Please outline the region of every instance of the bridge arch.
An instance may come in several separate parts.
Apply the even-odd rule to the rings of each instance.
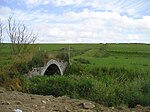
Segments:
[[[47,64],[43,69],[42,73],[40,74],[45,75],[53,75],[58,74],[63,75],[63,71],[59,62],[55,60],[50,60]]]

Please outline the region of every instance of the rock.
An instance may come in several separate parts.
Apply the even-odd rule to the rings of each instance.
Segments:
[[[10,107],[7,108],[10,110],[12,110],[12,108]]]
[[[30,96],[31,100],[35,99],[32,95]]]
[[[66,112],[72,112],[71,109],[69,109],[66,105],[65,108]]]
[[[46,104],[46,101],[42,100],[41,102],[44,104]]]
[[[142,109],[143,107],[140,105],[136,105],[136,108]]]
[[[10,105],[10,102],[6,101],[4,101],[0,104],[5,105]]]
[[[47,101],[50,101],[49,98],[44,99]]]
[[[37,105],[34,104],[33,107],[36,108],[37,108]]]
[[[51,99],[52,99],[56,98],[52,95],[49,95],[50,100]]]
[[[144,107],[149,110],[150,110],[150,107]]]
[[[83,102],[83,107],[86,109],[91,109],[95,107],[95,105],[89,102],[85,102],[84,104]]]
[[[111,107],[111,109],[116,109],[113,107]]]
[[[56,99],[54,96],[50,95],[51,96],[48,96],[49,101],[53,101],[52,102]]]
[[[18,105],[22,105],[23,103],[20,101],[15,101],[14,103]]]
[[[41,106],[41,109],[45,109],[45,106]]]
[[[18,109],[14,109],[13,112],[22,112],[22,110]]]
[[[18,95],[26,95],[24,93],[20,92],[18,92]]]
[[[53,107],[52,112],[60,112],[59,108],[54,108]]]

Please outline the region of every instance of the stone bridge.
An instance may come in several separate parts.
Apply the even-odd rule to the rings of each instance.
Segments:
[[[29,76],[32,76],[30,77],[37,75],[43,75],[41,76],[46,75],[53,75],[58,74],[63,75],[64,72],[66,68],[68,63],[63,61],[57,61],[53,59],[51,59],[44,67],[32,68],[32,71],[29,72]]]

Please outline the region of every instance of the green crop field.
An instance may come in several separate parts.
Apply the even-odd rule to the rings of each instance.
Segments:
[[[73,98],[82,98],[94,101],[98,103],[103,104],[107,106],[126,105],[130,107],[134,107],[135,105],[140,104],[144,106],[150,106],[150,44],[69,44],[35,44],[31,45],[32,49],[29,54],[22,54],[16,55],[12,54],[10,48],[10,44],[4,44],[3,48],[0,51],[0,68],[1,85],[6,87],[10,86],[10,88],[30,93],[38,94],[47,95],[51,94],[55,96],[67,95]],[[57,59],[57,55],[62,53],[65,54],[58,57],[63,58],[61,57],[68,54],[69,45],[70,47],[70,55],[71,65],[67,67],[64,76],[56,76],[34,77],[29,80],[22,76],[27,73],[30,69],[31,65],[37,64],[37,61],[46,63],[49,60],[53,58]],[[41,64],[38,65],[41,66]]]

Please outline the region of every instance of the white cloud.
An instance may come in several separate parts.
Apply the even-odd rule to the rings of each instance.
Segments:
[[[6,19],[11,12],[13,12],[15,17],[20,20],[22,20],[22,21],[33,29],[37,31],[39,31],[39,37],[37,41],[38,42],[91,42],[97,42],[95,43],[104,42],[143,42],[143,40],[146,42],[150,43],[150,39],[148,39],[148,35],[150,38],[150,16],[144,16],[140,19],[136,19],[130,18],[126,16],[122,16],[117,12],[99,12],[93,11],[86,9],[81,12],[67,12],[63,14],[57,15],[45,13],[40,12],[40,10],[35,12],[25,12],[20,10],[14,9],[16,10],[11,11],[11,9],[7,7],[1,7],[0,10],[0,18],[4,18]]]
[[[50,30],[46,33],[50,36],[53,37],[59,37],[61,43],[62,40],[71,40],[74,42],[138,42],[142,41],[145,37],[145,33],[149,35],[150,35],[149,30],[150,32],[150,22],[148,21],[150,17],[144,17],[141,19],[136,19],[129,18],[126,16],[120,16],[118,13],[114,12],[94,12],[88,11],[90,12],[83,12],[85,11],[78,13],[73,12],[64,14],[60,17],[62,22],[62,18],[65,21],[73,21],[71,20],[75,21],[71,23],[47,23],[51,25],[45,29],[49,29]],[[58,18],[57,16],[54,18]]]
[[[8,7],[1,7],[0,14],[6,15],[10,13],[11,13],[11,9]]]
[[[61,6],[74,5],[81,5],[82,4],[83,6],[86,1],[84,0],[52,0],[52,3],[56,6]]]
[[[36,4],[42,1],[40,0],[26,0],[28,4]]]
[[[46,5],[50,3],[50,0],[26,0],[24,1],[28,7],[32,7],[42,5]]]
[[[150,5],[150,1],[138,0],[139,1],[135,0],[130,0],[132,1],[126,0],[128,1],[122,0],[110,0],[112,1],[108,0],[52,0],[53,5],[56,6],[64,6],[73,5],[74,8],[75,6],[77,10],[79,6],[80,7],[89,7],[94,10],[109,11],[121,13],[126,14],[129,14],[127,15],[135,18],[140,18],[142,17],[141,12],[142,12],[144,16],[144,12],[145,13],[149,14],[150,12],[149,8],[148,8]]]
[[[0,12],[1,18],[0,19],[5,20],[7,18],[4,18],[8,15],[12,14],[12,12],[10,8],[8,7],[0,7]]]

